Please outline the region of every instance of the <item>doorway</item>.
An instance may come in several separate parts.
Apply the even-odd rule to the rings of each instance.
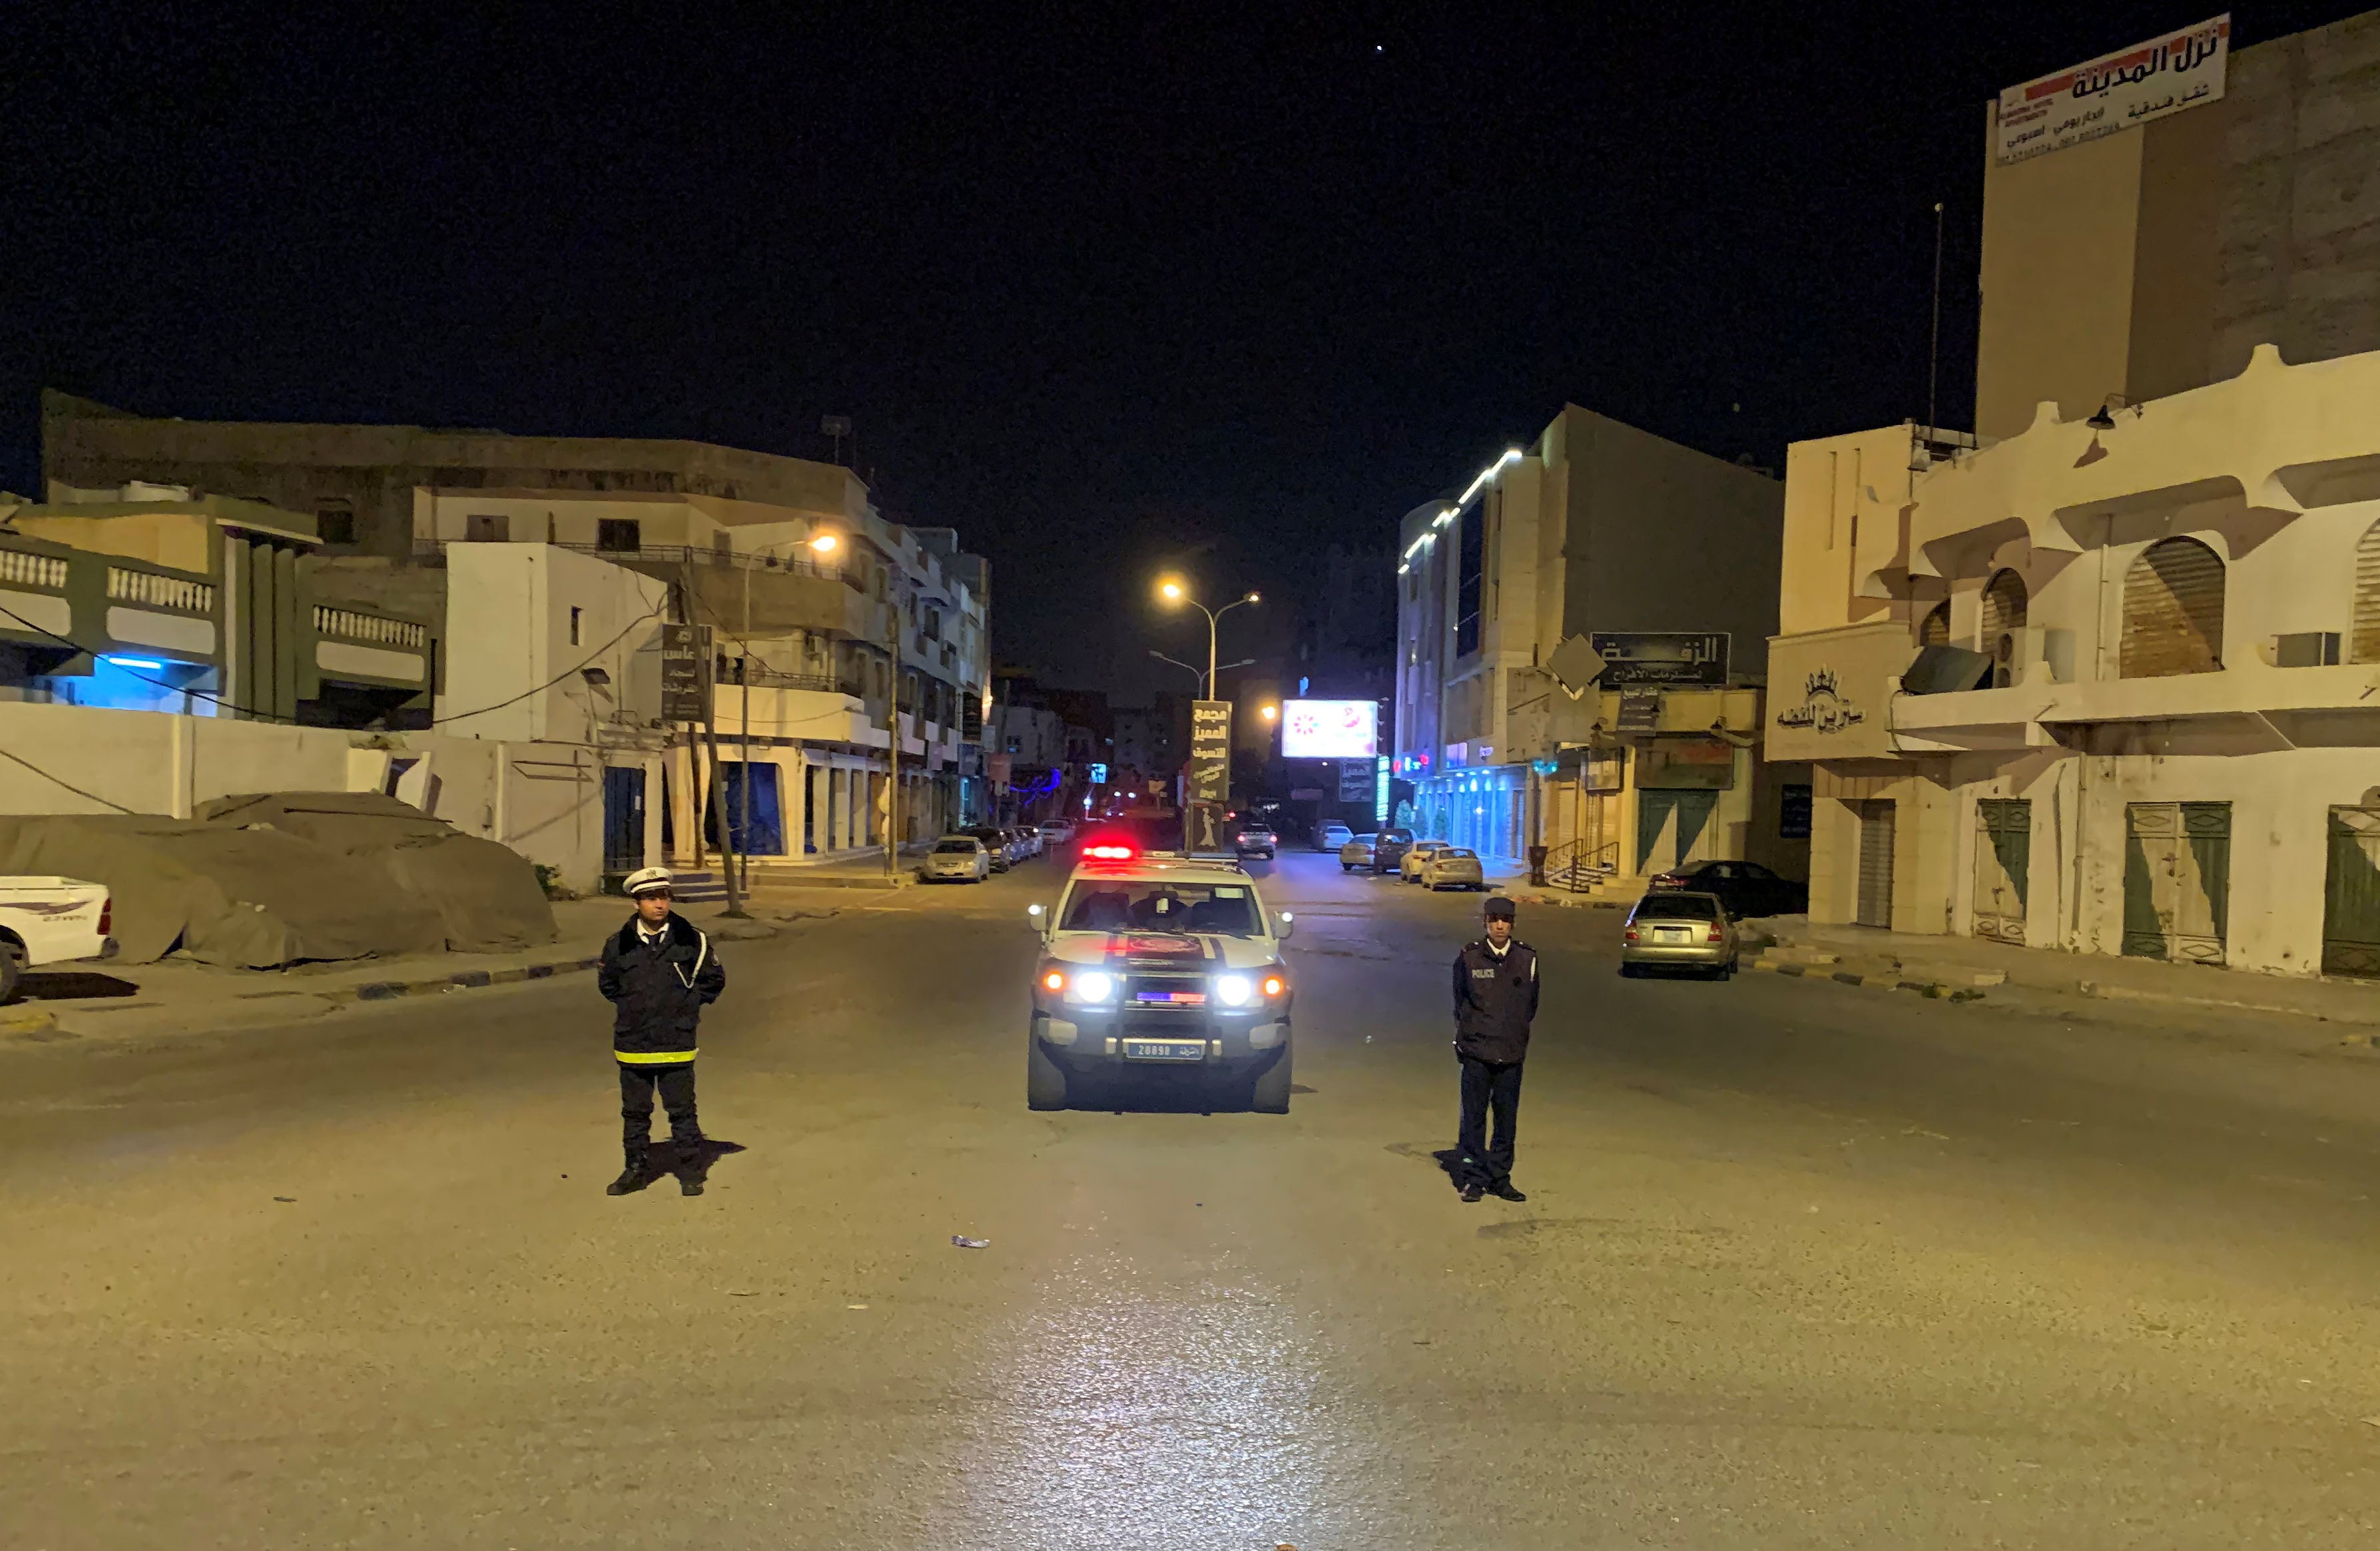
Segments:
[[[723,786],[724,820],[731,846],[738,856],[783,854],[784,850],[781,803],[780,767],[773,762],[721,761]],[[748,815],[746,801],[747,782],[749,788]]]
[[[606,767],[603,771],[602,867],[607,872],[633,871],[645,866],[645,806],[646,771],[638,768]]]
[[[1706,859],[1712,818],[1716,810],[1718,793],[1713,790],[1640,788],[1635,873],[1639,876],[1687,866]]]
[[[2336,806],[2329,810],[2322,973],[2362,977],[2380,977],[2380,809]]]
[[[1867,800],[1852,804],[1859,823],[1859,842],[1855,922],[1859,925],[1884,929],[1891,928],[1895,869],[1894,852],[1897,804],[1890,800]]]
[[[2122,952],[2126,955],[2220,964],[2224,960],[2228,915],[2229,803],[2135,803],[2127,805]]]
[[[1978,801],[1973,901],[1975,936],[2022,945],[2024,941],[2029,887],[2030,804],[2026,800],[1989,799]]]

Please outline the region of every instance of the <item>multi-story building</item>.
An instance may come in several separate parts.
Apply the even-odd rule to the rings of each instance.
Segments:
[[[1605,869],[1626,877],[1716,855],[1793,864],[1772,846],[1752,708],[1771,630],[1781,491],[1776,480],[1571,405],[1528,449],[1511,449],[1451,496],[1415,507],[1400,525],[1394,771],[1415,793],[1404,818],[1420,830],[1498,856],[1522,857],[1531,846],[1584,848]],[[1606,641],[1613,652],[1663,633],[1704,642],[1702,659],[1673,690],[1630,697],[1626,713],[1592,675],[1555,673],[1564,642]]]
[[[2370,698],[2380,643],[2380,353],[2290,367],[2267,345],[2238,378],[2116,412],[2102,425],[2062,419],[2050,403],[2024,433],[1911,473],[1903,428],[1796,444],[1790,458],[1785,573],[1767,733],[1771,756],[1815,762],[1811,909],[1815,918],[2100,952],[2187,959],[2285,973],[2380,974],[2380,712]]]
[[[681,441],[534,437],[400,427],[253,424],[149,419],[51,394],[43,402],[45,472],[59,485],[106,478],[168,479],[222,492],[269,495],[307,514],[322,538],[324,584],[365,602],[437,612],[445,607],[444,561],[455,546],[497,542],[577,551],[665,584],[673,617],[705,629],[712,639],[710,729],[675,724],[658,807],[671,856],[698,857],[725,837],[754,857],[804,857],[884,844],[888,755],[899,736],[901,838],[920,840],[980,811],[980,728],[988,675],[987,564],[959,550],[953,531],[889,523],[848,468]],[[710,777],[710,733],[719,739],[721,781]],[[723,817],[707,806],[714,785],[726,794]]]
[[[2206,87],[2149,94],[2143,119],[2094,139],[2072,109],[2024,156],[1988,149],[1976,438],[1894,427],[1796,443],[1789,452],[1783,567],[1767,737],[1772,756],[1813,761],[1811,911],[1817,919],[2287,973],[2380,975],[2380,712],[2369,698],[2380,656],[2380,212],[2363,188],[2380,145],[2380,91],[2364,67],[2380,42],[2380,15],[2244,50],[2224,74],[2195,29],[2181,55]]]

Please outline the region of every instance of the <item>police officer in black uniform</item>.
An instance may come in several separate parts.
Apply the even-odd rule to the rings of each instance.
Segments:
[[[1535,950],[1512,936],[1517,908],[1510,898],[1499,895],[1484,902],[1486,935],[1462,949],[1451,966],[1456,1047],[1461,1067],[1461,1118],[1457,1143],[1447,1167],[1464,1202],[1476,1202],[1487,1193],[1515,1203],[1527,1199],[1512,1182],[1519,1094],[1531,1028],[1540,993]],[[1496,1124],[1493,1144],[1486,1136],[1490,1109]]]
[[[649,1157],[651,1111],[656,1088],[671,1122],[670,1146],[679,1169],[682,1194],[690,1197],[703,1193],[694,1069],[701,1009],[721,996],[726,978],[706,935],[673,910],[672,875],[654,866],[631,874],[624,887],[636,904],[636,915],[605,944],[599,969],[598,988],[615,1007],[613,1043],[620,1081],[625,1168],[606,1192],[616,1196],[643,1190],[659,1176]]]

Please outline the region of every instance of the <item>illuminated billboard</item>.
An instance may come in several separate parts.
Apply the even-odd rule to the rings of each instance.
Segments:
[[[1292,758],[1374,759],[1378,754],[1378,703],[1370,700],[1334,700],[1290,699],[1282,704],[1282,757]]]

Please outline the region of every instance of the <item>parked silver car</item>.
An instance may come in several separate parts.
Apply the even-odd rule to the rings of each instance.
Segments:
[[[1375,866],[1375,836],[1370,833],[1353,837],[1340,847],[1339,859],[1343,872],[1360,868],[1369,871]]]
[[[1636,975],[1648,968],[1692,969],[1722,980],[1732,975],[1737,965],[1739,939],[1720,897],[1711,893],[1663,891],[1645,894],[1632,910],[1623,928],[1621,974]]]
[[[983,882],[990,872],[990,859],[981,842],[970,835],[953,835],[942,838],[928,856],[921,873],[921,880],[929,882]]]

